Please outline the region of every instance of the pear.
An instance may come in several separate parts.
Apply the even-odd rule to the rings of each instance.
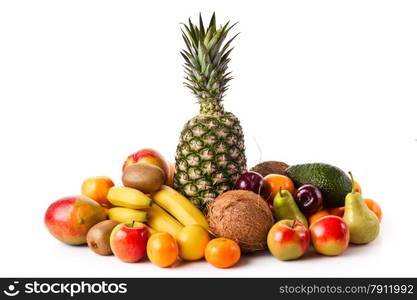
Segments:
[[[343,218],[347,224],[349,228],[350,236],[350,242],[354,244],[365,244],[371,242],[376,239],[379,233],[380,228],[380,224],[378,219],[374,212],[370,210],[363,199],[361,194],[355,191],[353,186],[352,192],[347,194],[345,198],[345,210]],[[352,183],[354,182],[353,177],[351,172],[349,172],[351,179]]]
[[[291,193],[287,190],[283,190],[280,188],[279,192],[275,195],[273,202],[273,212],[276,220],[290,219],[288,220],[298,220],[308,228],[308,223],[305,217],[298,207]]]

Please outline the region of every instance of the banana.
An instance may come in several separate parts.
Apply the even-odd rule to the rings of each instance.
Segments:
[[[184,226],[175,219],[160,207],[157,204],[153,203],[151,207],[147,210],[148,214],[147,223],[151,228],[158,232],[166,232],[170,234],[175,237],[175,236]]]
[[[172,188],[167,186],[163,185],[160,190],[152,195],[153,201],[168,212],[184,225],[198,224],[199,225],[206,229],[208,228],[208,224],[206,219],[202,212],[186,198],[181,194]]]
[[[152,200],[147,196],[143,193],[138,190],[132,188],[126,187],[112,187],[109,191],[107,195],[108,200],[115,206],[120,206],[133,209],[141,209],[150,207]]]
[[[145,222],[147,219],[147,213],[144,211],[137,210],[129,208],[121,207],[113,207],[108,210],[108,213],[109,219],[120,223],[131,223],[134,221],[141,222]]]

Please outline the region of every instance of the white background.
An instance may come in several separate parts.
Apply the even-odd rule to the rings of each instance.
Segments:
[[[0,2],[0,180],[1,184],[0,201],[0,276],[156,276],[285,276],[416,276],[416,218],[417,126],[415,105],[417,94],[417,1],[411,1],[199,1],[15,1]],[[180,131],[184,123],[199,111],[193,96],[182,86],[183,72],[179,52],[183,45],[179,25],[191,15],[195,20],[200,10],[207,20],[215,9],[219,22],[239,21],[237,28],[241,33],[235,44],[231,65],[234,77],[224,105],[239,117],[245,132],[249,166],[266,159],[282,160],[290,164],[309,162],[327,162],[352,171],[362,186],[364,195],[380,202],[384,213],[380,237],[370,245],[351,247],[341,256],[331,258],[309,253],[305,258],[291,262],[280,262],[266,252],[244,257],[235,268],[219,270],[204,262],[181,264],[175,268],[161,269],[148,262],[133,264],[122,263],[113,257],[100,257],[85,247],[66,246],[50,236],[43,224],[43,215],[48,205],[61,197],[80,193],[81,182],[88,176],[107,175],[120,185],[121,167],[126,156],[140,148],[154,147],[172,161]],[[256,145],[255,139],[262,150],[262,157]]]

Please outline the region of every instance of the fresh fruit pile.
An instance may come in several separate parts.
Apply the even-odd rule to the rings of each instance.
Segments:
[[[238,181],[250,178],[254,183],[247,182],[243,187],[255,185],[264,187],[259,193],[263,195],[266,201],[272,201],[270,205],[277,223],[270,229],[267,238],[268,247],[271,253],[280,260],[292,260],[301,257],[309,248],[311,241],[316,252],[330,256],[338,255],[345,251],[350,243],[355,244],[366,244],[375,240],[379,233],[382,210],[374,200],[362,198],[362,190],[358,182],[353,179],[353,175],[349,172],[350,177],[340,169],[332,165],[320,163],[310,163],[290,166],[284,170],[284,174],[267,174],[260,183],[260,176],[247,175],[255,171],[250,171],[242,175]]]
[[[275,257],[281,260],[292,260],[300,257],[309,250],[311,244],[318,253],[331,256],[340,254],[347,249],[349,243],[365,244],[374,240],[378,235],[382,212],[378,204],[370,199],[363,199],[361,187],[350,174],[350,181],[345,180],[349,176],[334,166],[319,163],[289,166],[283,174],[268,174],[264,176],[254,171],[246,171],[235,181],[234,190],[225,192],[209,203],[207,217],[188,199],[166,183],[173,169],[159,167],[168,165],[162,155],[151,149],[143,149],[128,157],[124,163],[122,179],[124,186],[115,186],[111,179],[103,176],[87,178],[81,185],[82,195],[66,197],[56,201],[50,205],[45,214],[45,224],[52,235],[62,242],[72,245],[88,244],[90,249],[100,255],[113,255],[125,262],[138,262],[146,256],[154,264],[160,267],[169,267],[181,260],[194,261],[204,258],[214,266],[222,268],[231,267],[239,261],[241,254],[268,248]],[[344,207],[333,207],[335,203],[345,202]],[[343,200],[334,197],[340,193],[341,188]]]
[[[178,258],[188,261],[198,260],[205,257],[208,262],[216,266],[225,268],[233,265],[240,259],[240,246],[232,240],[224,238],[210,239],[206,217],[194,204],[167,184],[170,184],[168,180],[173,177],[173,168],[160,168],[169,165],[160,153],[152,149],[142,149],[131,155],[124,161],[122,178],[123,186],[115,186],[111,179],[103,176],[87,178],[81,185],[81,191],[82,195],[66,197],[56,201],[49,206],[45,214],[45,224],[50,233],[59,240],[70,245],[78,245],[87,244],[91,250],[100,255],[113,255],[125,262],[137,262],[147,256],[152,263],[161,267],[167,267],[177,262]]]
[[[338,255],[347,249],[349,243],[364,244],[371,242],[377,237],[382,216],[381,207],[372,199],[363,199],[360,185],[339,168],[328,164],[318,163],[291,165],[278,161],[265,161],[247,171],[243,132],[238,119],[231,113],[224,110],[222,100],[231,77],[228,67],[231,43],[236,35],[227,41],[228,32],[235,26],[228,22],[223,26],[217,26],[214,13],[208,27],[205,27],[201,18],[198,26],[189,21],[182,29],[183,37],[186,47],[181,53],[185,61],[186,85],[197,98],[200,105],[200,114],[188,121],[181,133],[174,164],[168,163],[160,153],[150,148],[139,150],[125,159],[122,169],[122,185],[116,186],[110,178],[104,176],[87,178],[81,185],[81,195],[62,198],[51,204],[46,211],[44,221],[47,228],[54,237],[69,245],[87,244],[92,251],[100,255],[113,255],[122,261],[133,263],[147,258],[158,267],[169,267],[180,261],[195,261],[203,258],[215,267],[227,268],[237,264],[242,254],[268,249],[279,260],[291,260],[299,258],[312,247],[322,255]]]

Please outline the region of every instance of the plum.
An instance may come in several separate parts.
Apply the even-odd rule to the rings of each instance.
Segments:
[[[251,191],[259,195],[263,185],[263,177],[262,175],[258,173],[253,171],[248,171],[250,172],[243,173],[238,179],[235,184],[234,190],[246,190]]]
[[[315,213],[321,209],[323,204],[323,197],[321,191],[317,187],[313,185],[308,184],[300,187],[296,190],[295,195],[295,201],[302,212],[309,215]]]

